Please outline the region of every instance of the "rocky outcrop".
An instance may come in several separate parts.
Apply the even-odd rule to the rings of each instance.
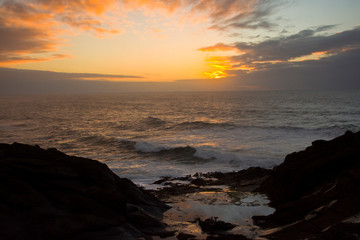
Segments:
[[[149,240],[152,235],[162,236],[175,235],[163,230],[163,225],[160,220],[163,213],[168,207],[151,195],[136,186],[129,180],[120,178],[110,171],[106,165],[94,160],[69,156],[54,149],[43,150],[39,147],[14,143],[12,145],[0,144],[0,239],[71,239],[105,239],[137,239],[141,236]],[[286,157],[284,163],[271,170],[253,168],[231,173],[212,173],[186,177],[192,184],[183,185],[171,184],[171,178],[165,178],[158,182],[168,186],[154,193],[165,199],[169,195],[174,196],[204,190],[209,186],[228,185],[238,191],[259,191],[267,194],[275,211],[272,215],[253,217],[255,223],[265,229],[264,237],[268,239],[360,239],[360,133],[347,132],[343,135],[330,141],[316,140],[306,150],[290,154]],[[220,234],[209,234],[208,239],[247,239],[242,235]],[[191,239],[191,234],[178,233],[177,239]]]
[[[348,131],[344,135],[329,141],[318,140],[314,142],[306,150],[290,154],[286,157],[284,163],[275,168],[267,179],[262,184],[261,191],[267,194],[271,202],[271,206],[276,208],[275,214],[265,217],[253,217],[257,224],[265,228],[280,227],[281,230],[265,236],[270,239],[359,239],[360,230],[360,132],[354,133]]]
[[[0,143],[0,239],[86,239],[136,239],[141,236],[148,236],[158,229],[162,229],[163,225],[160,220],[163,213],[168,207],[157,199],[136,186],[128,179],[120,178],[111,171],[106,165],[94,160],[69,156],[54,149],[44,150],[37,146],[32,146],[15,143],[11,145]]]
[[[202,174],[197,173],[192,176],[190,175],[184,177],[180,177],[174,178],[167,176],[160,179],[154,182],[153,184],[162,184],[166,187],[153,191],[149,191],[153,194],[161,199],[166,201],[171,196],[179,196],[191,193],[207,191],[213,191],[215,186],[225,185],[230,187],[232,191],[251,192],[258,192],[261,184],[265,181],[272,171],[258,167],[250,167],[250,168],[236,172],[230,172],[226,173],[218,172],[213,172]],[[178,183],[179,180],[187,183]],[[208,189],[205,187],[211,187]],[[220,191],[222,189],[217,189]]]
[[[202,231],[208,233],[218,233],[225,232],[234,228],[236,225],[222,221],[217,220],[216,216],[212,218],[210,218],[203,220],[199,219],[201,218],[196,219]]]
[[[250,167],[250,168],[236,172],[223,173],[219,172],[211,173],[204,174],[205,177],[209,178],[213,178],[217,179],[210,184],[215,185],[227,185],[231,187],[231,189],[239,191],[248,192],[255,192],[259,191],[259,188],[262,182],[264,182],[271,173],[273,171],[258,167]]]

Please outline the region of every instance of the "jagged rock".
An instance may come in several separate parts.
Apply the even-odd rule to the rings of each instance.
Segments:
[[[208,185],[227,185],[232,187],[232,189],[243,191],[249,191],[253,192],[258,191],[260,186],[265,179],[271,174],[272,170],[266,169],[259,167],[250,167],[250,168],[236,172],[223,173],[219,172],[210,173],[204,174],[205,177],[210,178],[214,178],[218,179],[207,184]]]
[[[166,177],[162,177],[158,180],[152,183],[155,184],[161,184],[169,180],[171,180],[171,177],[165,176]]]
[[[218,221],[216,217],[214,218],[210,218],[205,220],[197,219],[197,221],[203,232],[210,233],[215,233],[227,231],[232,229],[237,226],[236,225],[222,221]]]
[[[168,207],[158,200],[135,185],[128,179],[120,178],[111,171],[106,165],[94,160],[69,156],[55,149],[44,150],[37,146],[32,146],[15,143],[11,144],[0,144],[0,239],[95,239],[135,239],[162,227],[160,220],[162,214]]]
[[[329,237],[336,233],[339,239],[352,239],[345,237],[352,234],[351,229],[360,228],[360,223],[355,223],[349,228],[351,232],[341,231],[350,225],[339,224],[346,219],[360,212],[360,132],[354,133],[348,131],[344,135],[329,141],[320,140],[314,141],[312,145],[303,151],[290,154],[286,157],[284,163],[275,168],[270,176],[263,183],[260,190],[267,194],[271,201],[270,205],[276,208],[275,213],[269,216],[263,217],[254,217],[255,222],[259,225],[266,228],[285,226],[281,230],[266,236],[269,239],[335,239]],[[338,231],[334,227],[338,225]]]
[[[250,240],[250,239],[242,235],[239,235],[230,234],[226,235],[217,235],[213,236],[213,235],[207,237],[206,240]]]
[[[190,234],[180,233],[176,236],[178,240],[186,240],[193,239],[197,236]]]

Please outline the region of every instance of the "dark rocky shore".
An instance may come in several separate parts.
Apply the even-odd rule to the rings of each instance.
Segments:
[[[118,177],[104,164],[97,161],[78,157],[72,157],[53,149],[44,150],[37,146],[32,146],[15,143],[11,145],[0,143],[0,239],[38,239],[95,239],[99,240],[116,239],[136,239],[140,237],[155,235],[154,231],[162,231],[164,226],[160,220],[163,212],[168,209],[166,205],[133,184],[130,180]]]
[[[269,216],[253,216],[254,223],[264,229],[262,237],[269,239],[287,240],[292,239],[331,239],[335,240],[342,239],[360,239],[360,132],[354,133],[348,131],[343,135],[330,141],[318,140],[313,142],[311,146],[302,151],[286,155],[285,162],[271,170],[262,169],[257,167],[237,172],[227,173],[218,172],[203,174],[191,178],[190,184],[186,185],[171,184],[171,179],[163,179],[169,186],[153,193],[166,202],[169,197],[194,192],[207,190],[208,186],[227,185],[233,190],[245,192],[257,192],[266,194],[270,200],[270,205],[277,210]],[[218,239],[246,239],[240,235],[236,238],[224,232]]]
[[[254,218],[257,224],[266,228],[284,226],[281,230],[265,237],[269,239],[360,239],[360,132],[354,133],[348,131],[343,135],[330,141],[317,140],[313,142],[306,150],[290,154],[286,156],[284,163],[273,169],[269,176],[262,184],[260,190],[268,196],[271,201],[271,206],[275,207],[276,212],[270,216]]]
[[[126,179],[120,178],[110,171],[107,166],[93,160],[69,156],[54,149],[43,150],[39,147],[20,144],[0,144],[0,239],[152,239],[152,236],[172,236],[172,239],[196,239],[195,235],[180,232],[172,233],[164,230],[165,225],[161,220],[162,214],[169,208],[162,201],[171,202],[171,197],[185,195],[216,186],[227,185],[234,191],[265,193],[270,200],[270,205],[277,210],[269,216],[253,216],[254,223],[263,228],[262,237],[269,239],[360,239],[360,132],[356,133],[346,132],[344,135],[329,141],[317,140],[304,151],[289,154],[283,163],[272,170],[255,168],[229,173],[210,173],[176,179],[164,178],[156,182],[168,186],[158,191],[144,191]],[[195,219],[203,231],[210,232],[206,239],[248,239],[247,237],[225,232],[235,226],[225,222],[214,219]],[[189,180],[189,184],[180,184],[174,180]]]

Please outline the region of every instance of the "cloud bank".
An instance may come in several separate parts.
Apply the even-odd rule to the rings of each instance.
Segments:
[[[135,10],[139,10],[147,12],[158,11],[168,14],[174,14],[178,11],[184,21],[205,21],[211,24],[210,29],[223,30],[230,28],[269,28],[273,25],[266,18],[277,5],[264,0],[156,0],[151,1],[147,0],[60,0],[0,0],[0,35],[2,39],[0,43],[0,66],[36,61],[45,61],[60,58],[70,58],[69,54],[62,53],[61,49],[67,37],[77,31],[88,31],[100,36],[106,34],[119,34],[128,26],[117,23],[127,18],[128,13]]]
[[[6,79],[11,81],[14,80],[36,80],[36,79],[49,81],[56,80],[78,80],[85,79],[92,80],[92,79],[96,80],[101,79],[101,80],[124,79],[139,79],[143,78],[139,76],[121,75],[102,74],[90,73],[76,73],[56,72],[50,71],[28,70],[8,68],[0,68],[0,74],[2,77],[2,79]]]
[[[0,68],[0,95],[44,94],[80,94],[103,93],[136,92],[186,91],[208,91],[225,90],[220,82],[209,80],[186,80],[170,82],[152,82],[142,81],[141,77],[137,76],[111,75],[82,73],[64,73],[48,71],[26,70],[7,68]],[[122,81],[108,81],[112,79],[122,79]],[[137,78],[136,82],[132,81]]]
[[[326,88],[359,88],[360,84],[360,74],[358,66],[360,62],[360,27],[345,31],[329,35],[321,34],[325,31],[334,27],[335,26],[323,26],[313,29],[307,29],[289,36],[270,39],[255,43],[243,42],[239,42],[229,45],[221,43],[199,49],[201,51],[227,51],[234,48],[239,54],[226,57],[220,57],[217,59],[220,65],[223,63],[227,67],[225,71],[231,80],[239,82],[238,85],[244,84],[273,89]]]
[[[262,29],[270,31],[277,27],[276,21],[272,19],[277,9],[291,1],[285,0],[172,0],[60,0],[0,0],[0,66],[10,66],[21,63],[41,61],[63,58],[71,58],[70,54],[62,52],[61,48],[65,43],[68,36],[80,31],[86,31],[99,36],[110,34],[118,34],[128,27],[122,20],[127,19],[129,13],[133,11],[143,11],[146,15],[154,12],[169,15],[176,14],[181,15],[181,20],[191,22],[206,22],[210,30],[229,32],[233,31]],[[211,54],[205,58],[209,64],[215,67],[216,71],[207,73],[210,78],[225,78],[221,89],[264,88],[272,89],[345,87],[350,88],[359,88],[359,71],[360,27],[332,34],[327,33],[337,27],[333,25],[324,25],[303,30],[291,35],[284,35],[255,42],[240,41],[231,43],[220,43],[210,46],[205,46],[197,50]],[[64,73],[48,74],[57,80],[96,79],[136,78],[136,76],[128,76],[116,75],[116,78],[109,75],[77,75]],[[39,72],[30,74],[41,78],[47,75]],[[186,85],[191,82],[196,85],[200,81],[189,81],[185,84],[181,81],[176,83]],[[3,72],[4,68],[1,73],[1,78],[10,77]],[[228,54],[215,56],[216,52],[225,52]],[[19,76],[25,74],[19,70]]]

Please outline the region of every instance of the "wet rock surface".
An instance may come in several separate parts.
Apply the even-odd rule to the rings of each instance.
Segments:
[[[174,239],[254,239],[261,235],[267,239],[360,239],[360,133],[347,132],[343,135],[330,141],[316,140],[306,150],[286,155],[285,162],[272,170],[253,167],[242,171],[227,173],[220,172],[190,175],[181,178],[163,177],[154,183],[164,187],[158,190],[144,191],[126,179],[119,178],[103,164],[92,160],[68,156],[54,149],[44,150],[26,145],[17,144],[9,145],[0,143],[0,195],[0,239],[50,239],[85,239],[154,239],[150,236]],[[219,228],[231,223],[205,218],[198,220],[198,229],[194,231],[190,222],[196,220],[196,212],[201,205],[188,205],[200,203],[210,206],[237,207],[246,204],[250,206],[246,194],[250,194],[254,200],[257,194],[266,194],[270,200],[270,205],[277,210],[271,215],[253,217],[254,223],[264,229],[253,234],[243,234],[241,227],[234,235],[231,228]],[[172,224],[179,220],[183,221],[182,229],[165,229],[160,219],[167,206],[152,196],[154,195],[166,202],[173,203],[173,208],[165,213]],[[181,219],[173,219],[185,209],[179,208],[177,213],[175,207],[186,207],[195,215],[190,217],[186,214],[180,215]]]
[[[209,236],[205,239],[208,240],[250,240],[244,236],[240,235],[229,234],[227,235],[215,235]]]
[[[194,239],[196,236],[195,235],[183,233],[182,232],[180,233],[176,236],[178,240],[185,240]]]
[[[313,142],[312,146],[303,151],[290,154],[286,157],[284,163],[273,169],[272,174],[261,184],[261,191],[267,194],[271,201],[270,205],[277,210],[272,215],[254,218],[257,224],[265,228],[281,228],[280,230],[266,236],[269,239],[359,239],[360,227],[359,216],[354,218],[360,211],[360,132],[354,133],[348,131],[344,135],[329,141],[320,140]]]
[[[216,217],[212,218],[206,219],[205,220],[197,219],[196,220],[200,226],[202,231],[208,233],[219,233],[227,231],[232,229],[237,226],[236,225],[222,221],[218,221]]]
[[[269,216],[257,216],[253,217],[255,224],[263,228],[262,235],[268,239],[360,239],[360,132],[354,133],[348,131],[343,135],[330,141],[318,140],[314,141],[311,146],[302,151],[293,153],[286,156],[284,163],[271,170],[253,167],[239,172],[223,173],[219,172],[203,174],[197,174],[176,179],[168,177],[164,178],[160,181],[165,187],[153,193],[162,199],[166,199],[170,196],[178,196],[209,190],[206,188],[219,186],[218,192],[221,192],[220,185],[230,186],[231,190],[246,192],[256,192],[265,193],[270,199],[270,205],[277,210]],[[218,235],[211,233],[206,239],[241,239],[245,236],[228,234]],[[188,181],[189,184],[171,183],[175,180]]]
[[[0,239],[121,239],[136,239],[142,236],[156,235],[156,231],[161,231],[165,225],[161,222],[162,213],[169,208],[151,195],[136,186],[128,179],[120,178],[111,171],[106,165],[94,160],[69,156],[54,149],[44,150],[37,146],[32,146],[14,143],[15,144],[0,144]]]
[[[260,186],[264,179],[268,177],[271,170],[254,167],[249,169],[236,172],[224,173],[219,172],[205,173],[198,173],[176,178],[165,176],[154,182],[154,184],[158,184],[163,187],[161,189],[148,191],[169,204],[173,207],[165,213],[164,221],[169,225],[170,231],[175,229],[179,232],[176,239],[235,239],[239,240],[252,239],[260,234],[256,231],[260,228],[253,225],[251,218],[256,212],[273,212],[272,209],[266,206],[267,200],[264,195],[258,192]],[[235,224],[240,223],[240,226]]]
[[[150,192],[166,202],[169,197],[183,195],[200,191],[212,191],[216,190],[216,186],[228,186],[231,190],[247,192],[259,192],[261,184],[269,176],[272,171],[258,167],[250,167],[250,168],[236,172],[222,173],[223,172],[197,173],[192,176],[190,175],[183,177],[173,178],[166,175],[152,184],[162,184],[164,187],[157,190],[152,190]],[[182,183],[178,183],[177,181],[183,181]],[[219,187],[218,191],[222,191]]]

